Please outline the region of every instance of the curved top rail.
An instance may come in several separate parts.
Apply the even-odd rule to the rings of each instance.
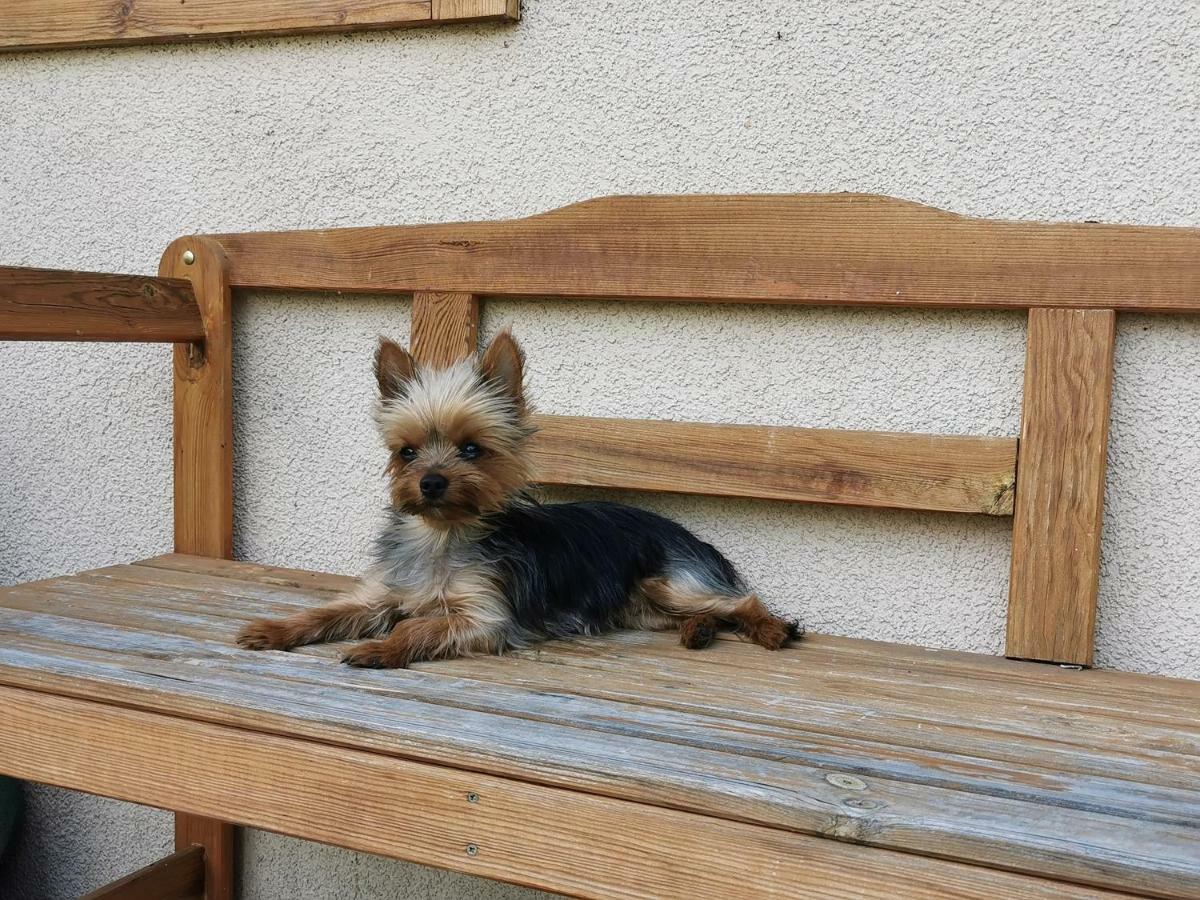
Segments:
[[[364,292],[459,291],[487,295],[590,297],[768,303],[1014,309],[1044,306],[1171,312],[1200,312],[1200,229],[1072,223],[1035,223],[969,218],[894,198],[856,194],[610,197],[591,200],[527,218],[507,221],[217,235],[230,260],[232,285],[236,287]]]

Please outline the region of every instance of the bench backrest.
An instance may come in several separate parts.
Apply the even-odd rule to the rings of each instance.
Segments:
[[[966,437],[541,416],[536,453],[541,479],[550,483],[1013,516],[1014,526],[1006,654],[1015,657],[1088,665],[1092,662],[1116,311],[1200,312],[1200,230],[1087,224],[1046,224],[976,220],[881,196],[841,195],[632,197],[604,198],[515,221],[186,237],[173,242],[162,258],[160,285],[174,304],[157,312],[155,335],[169,330],[160,320],[180,316],[173,286],[191,282],[203,323],[204,341],[175,345],[175,521],[177,551],[228,557],[232,551],[232,459],[231,288],[413,294],[412,351],[425,362],[448,363],[476,349],[480,297],[540,296],[784,304],[1023,309],[1030,315],[1020,438]],[[193,340],[195,324],[179,325],[176,340]],[[718,468],[719,459],[737,460],[736,470]]]

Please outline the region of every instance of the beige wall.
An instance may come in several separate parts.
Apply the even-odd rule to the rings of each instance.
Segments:
[[[520,26],[0,56],[0,263],[151,272],[167,242],[180,233],[512,217],[607,193],[863,191],[887,193],[974,215],[1200,225],[1200,4],[1072,2],[938,5],[871,2],[527,0]],[[529,302],[490,304],[485,326],[511,323],[530,351],[532,387],[544,411],[1003,435],[1017,433],[1024,325],[1020,315]],[[381,458],[368,423],[371,342],[378,333],[406,336],[408,303],[384,298],[260,297],[241,299],[236,313],[237,553],[263,561],[345,571],[359,568],[382,500]],[[0,584],[155,554],[169,547],[169,352],[162,347],[0,346]],[[1008,523],[991,519],[692,499],[633,497],[681,518],[727,549],[772,601],[820,630],[993,652],[1001,647],[1009,542]],[[1200,678],[1200,516],[1193,496],[1200,473],[1200,320],[1127,316],[1120,318],[1099,640],[1101,664]],[[169,839],[164,815],[50,790],[33,790],[31,821],[8,879],[18,897],[70,897],[157,855]],[[245,897],[500,897],[520,891],[254,833],[245,838]]]

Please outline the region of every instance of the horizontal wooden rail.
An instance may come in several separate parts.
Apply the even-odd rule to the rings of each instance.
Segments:
[[[518,0],[256,0],[88,0],[5,0],[0,6],[0,50],[68,48],[112,44],[129,44],[313,32],[327,32],[423,26],[456,22],[515,21],[519,14]]]
[[[198,846],[191,846],[153,863],[130,875],[86,895],[82,900],[203,900],[205,891],[204,878],[204,849]]]
[[[995,221],[968,218],[888,197],[838,194],[774,196],[657,196],[604,198],[513,221],[227,235],[217,236],[230,260],[233,287],[406,293],[433,289],[482,295],[589,297],[767,303],[1018,309],[1044,306],[1175,312],[1200,312],[1200,229]]]
[[[176,342],[202,341],[205,330],[190,282],[185,280],[25,268],[0,267],[0,340],[25,340]]]
[[[606,898],[786,898],[829,895],[832,883],[844,894],[865,898],[1016,898],[1058,900],[1126,896],[1104,890],[774,828],[302,740],[31,691],[0,687],[7,727],[0,731],[0,770],[18,777],[148,805],[176,808],[328,844],[530,886],[575,897]],[[708,860],[720,847],[721,865],[680,864],[681,860]]]
[[[951,436],[548,416],[538,416],[534,450],[537,478],[543,484],[590,486],[709,495],[1004,515],[1012,515],[1017,443],[1013,438]]]

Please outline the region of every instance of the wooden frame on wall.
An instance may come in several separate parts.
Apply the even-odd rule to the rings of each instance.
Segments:
[[[189,41],[221,38],[415,27],[468,22],[515,22],[519,17],[519,0],[260,0],[250,3],[240,0],[121,0],[107,3],[94,0],[5,0],[0,6],[0,50],[53,49],[110,45]]]

